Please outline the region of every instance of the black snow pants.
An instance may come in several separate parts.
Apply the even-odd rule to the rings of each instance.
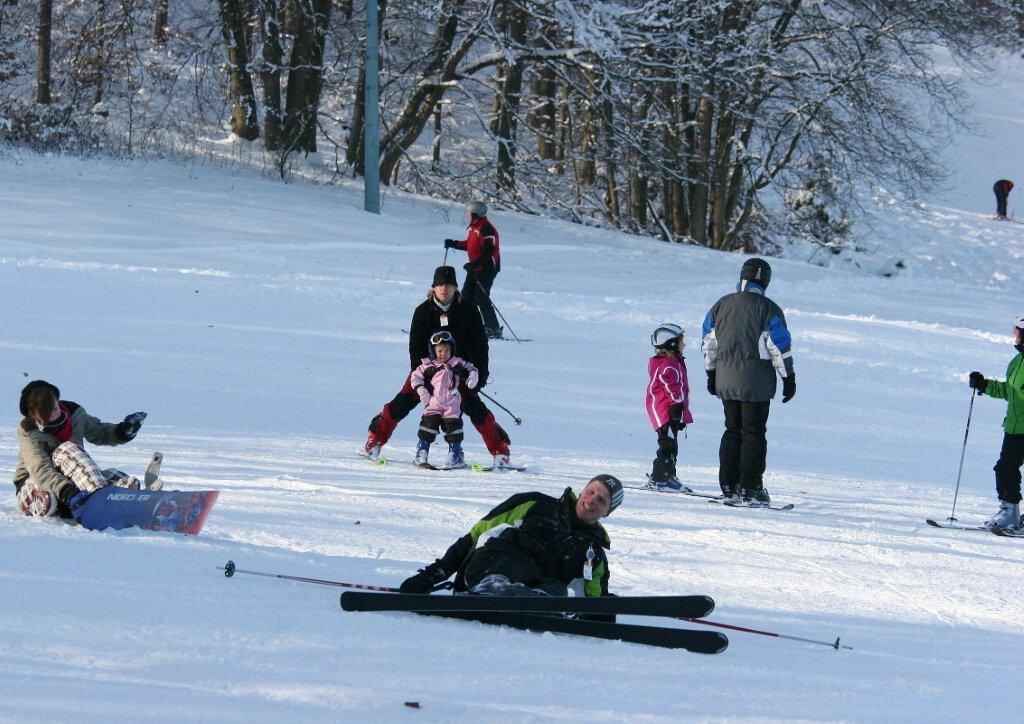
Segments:
[[[723,400],[726,428],[721,439],[719,481],[724,494],[756,493],[763,489],[763,475],[766,464],[766,426],[769,413],[770,401],[758,402]]]
[[[1022,499],[1021,490],[1022,477],[1021,472],[1021,467],[1024,463],[1024,434],[1004,434],[999,460],[994,467],[997,493],[1000,501],[1012,503],[1020,503]]]
[[[489,336],[495,336],[499,328],[498,320],[490,297],[492,286],[497,274],[492,263],[482,265],[481,269],[477,272],[467,271],[461,294],[466,301],[477,306],[485,328]]]

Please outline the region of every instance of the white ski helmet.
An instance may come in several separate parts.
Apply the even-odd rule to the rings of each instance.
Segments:
[[[651,335],[651,343],[654,348],[659,349],[668,348],[678,344],[678,339],[684,336],[684,330],[678,325],[670,323],[659,325]]]
[[[1021,314],[1016,317],[1015,322],[1015,327],[1018,329],[1024,330],[1024,314]]]
[[[466,213],[471,216],[474,215],[481,217],[486,216],[488,209],[486,204],[483,201],[475,200],[468,203],[466,207]]]

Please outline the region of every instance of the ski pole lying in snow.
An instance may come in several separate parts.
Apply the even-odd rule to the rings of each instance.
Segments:
[[[224,567],[218,566],[217,570],[223,570],[225,577],[230,578],[236,573],[242,573],[251,575],[276,578],[322,585],[385,592],[400,592],[398,588],[378,586],[364,584],[341,582],[281,574],[260,572],[241,569],[237,569],[234,562],[229,560]],[[449,588],[451,584],[442,584],[433,590],[441,590]]]
[[[972,389],[969,411],[960,461],[956,484],[953,504],[951,514],[948,519],[951,523],[958,520],[954,517],[960,482],[968,438],[974,399],[977,391]]]
[[[841,649],[854,650],[849,646],[840,644],[840,637],[833,642],[815,640],[756,629],[710,621],[705,619],[695,618],[683,618],[681,619],[689,622],[733,630],[784,639],[829,646],[837,650]]]
[[[480,391],[478,394],[484,397],[500,408],[511,416],[516,426],[520,426],[522,421],[521,418],[515,416],[511,411],[489,395]]]

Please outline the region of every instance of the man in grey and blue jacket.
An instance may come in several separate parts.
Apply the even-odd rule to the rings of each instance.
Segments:
[[[722,297],[707,313],[702,329],[702,347],[708,379],[708,391],[722,400],[725,414],[725,431],[721,439],[719,480],[723,493],[728,497],[741,496],[749,505],[766,506],[771,502],[763,484],[767,446],[765,434],[770,402],[777,389],[776,373],[783,379],[783,404],[793,398],[796,390],[791,349],[791,337],[781,308],[764,295],[771,278],[771,268],[763,259],[751,258],[743,264],[736,292]]]

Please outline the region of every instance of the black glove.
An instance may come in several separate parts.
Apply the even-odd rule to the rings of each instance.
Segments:
[[[461,382],[465,383],[468,378],[469,374],[469,370],[465,366],[461,365],[457,365],[452,368],[453,375],[458,378]]]
[[[782,402],[786,403],[794,397],[796,392],[795,374],[791,373],[783,380],[783,393]]]
[[[980,393],[984,394],[987,387],[987,379],[979,371],[972,371],[969,376],[969,386]]]
[[[467,262],[467,263],[463,265],[464,270],[468,273],[473,273],[478,270],[474,267],[472,263]]]
[[[123,421],[116,426],[115,433],[121,442],[127,442],[133,440],[139,431],[143,422],[147,418],[147,413],[139,411],[126,416]]]
[[[681,402],[671,405],[669,412],[671,429],[676,432],[685,428],[686,426],[682,419],[683,417],[683,403]]]
[[[404,581],[401,585],[399,589],[401,593],[430,594],[434,588],[438,584],[446,580],[450,576],[440,565],[438,561],[420,570],[420,572]]]
[[[444,248],[449,249],[458,248],[458,241],[453,239],[444,239]]]
[[[717,396],[716,385],[716,370],[709,370],[707,373],[708,378],[707,385],[708,392],[713,396]]]

